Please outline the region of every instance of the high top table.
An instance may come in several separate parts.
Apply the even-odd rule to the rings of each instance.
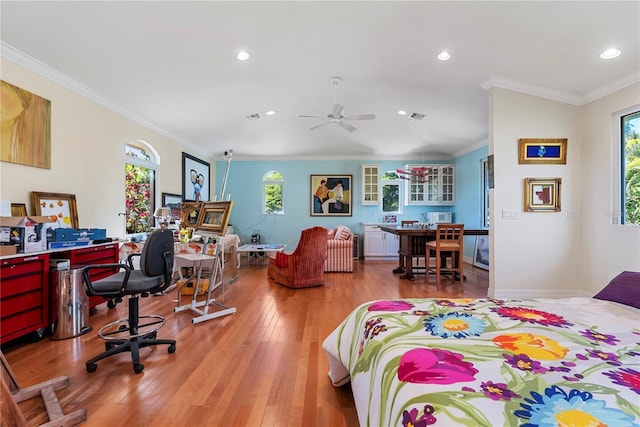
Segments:
[[[399,266],[392,271],[395,273],[400,273],[402,279],[415,280],[412,261],[414,256],[425,255],[426,251],[425,245],[426,241],[434,240],[436,236],[436,230],[435,226],[426,228],[417,226],[398,226],[394,225],[390,226],[380,225],[379,228],[386,232],[394,234],[399,236]],[[470,229],[464,228],[464,235],[474,236],[483,235],[488,235],[489,229]],[[425,265],[425,274],[429,271]]]

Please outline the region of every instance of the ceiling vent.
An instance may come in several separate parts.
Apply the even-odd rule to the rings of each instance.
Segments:
[[[425,116],[424,114],[417,113],[413,112],[415,113],[411,113],[408,118],[412,121],[418,120],[422,120]]]
[[[249,121],[255,121],[260,119],[261,117],[262,116],[258,113],[253,113],[255,114],[247,115],[246,118]]]

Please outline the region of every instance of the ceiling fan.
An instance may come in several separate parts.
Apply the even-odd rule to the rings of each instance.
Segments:
[[[345,116],[343,114],[343,110],[344,106],[336,102],[336,92],[334,88],[334,99],[333,110],[325,117],[321,116],[299,115],[299,117],[324,119],[325,121],[310,128],[310,131],[331,123],[337,124],[351,133],[357,129],[347,121],[360,120],[371,120],[376,118],[376,114],[364,114]],[[329,82],[335,87],[343,80],[339,77],[332,77]]]

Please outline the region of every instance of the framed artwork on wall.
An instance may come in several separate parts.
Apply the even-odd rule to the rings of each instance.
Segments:
[[[519,139],[519,164],[566,164],[567,146],[567,138],[561,139]]]
[[[210,200],[210,163],[206,162],[188,154],[183,152],[182,157],[182,197],[184,201],[191,201],[204,202]]]
[[[54,193],[40,192],[31,192],[31,200],[33,215],[48,216],[55,222],[47,225],[50,228],[79,228],[79,223],[77,211],[76,198],[75,194]]]
[[[233,205],[233,201],[221,201],[219,202],[203,202],[196,227],[197,230],[208,231],[223,236],[225,235]]]
[[[561,209],[560,194],[561,178],[524,178],[525,203],[524,210],[527,212],[559,212]]]
[[[2,122],[2,130],[3,148],[0,152],[0,161],[13,163],[51,170],[51,101],[41,97],[33,93],[4,81],[0,79],[0,96],[4,106],[0,111],[0,122]]]
[[[168,207],[171,212],[171,216],[172,220],[181,219],[181,208],[182,196],[180,195],[168,193],[162,193],[162,207]]]
[[[310,216],[352,216],[352,175],[311,175],[310,184]]]

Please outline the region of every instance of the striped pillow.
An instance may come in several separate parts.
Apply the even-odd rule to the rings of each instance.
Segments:
[[[336,227],[336,230],[334,240],[348,240],[351,234],[351,232],[349,228],[345,226],[340,225]]]

